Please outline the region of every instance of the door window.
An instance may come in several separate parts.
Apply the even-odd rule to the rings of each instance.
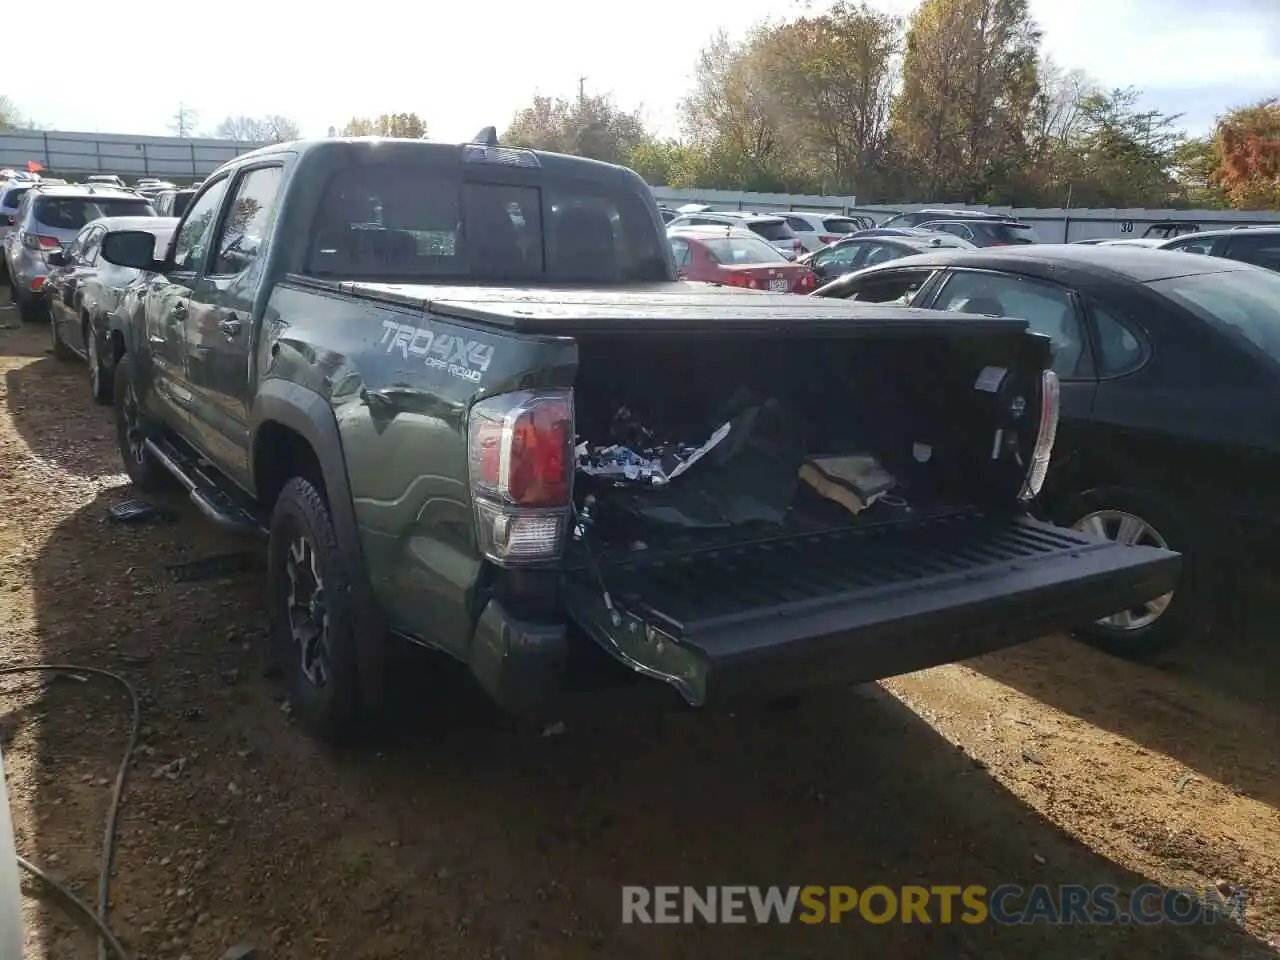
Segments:
[[[239,179],[233,200],[229,207],[216,243],[217,257],[212,271],[212,275],[234,275],[240,273],[253,264],[259,255],[274,212],[282,176],[282,168],[277,166],[252,169]]]
[[[815,232],[814,227],[807,221],[798,217],[784,217],[785,221],[792,230],[800,233]]]
[[[1098,337],[1098,359],[1097,366],[1099,375],[1104,377],[1117,376],[1130,372],[1142,364],[1144,357],[1144,349],[1136,334],[1117,315],[1095,303],[1090,303],[1089,308]]]
[[[228,184],[227,178],[223,178],[208,188],[192,206],[177,232],[173,261],[175,271],[198,271],[204,264],[205,258],[212,235],[215,217]]]
[[[1074,377],[1084,354],[1084,337],[1073,299],[1066,289],[1011,276],[993,273],[958,271],[947,280],[933,306],[937,309],[986,315],[1015,317],[1026,320],[1033,332],[1048,336],[1053,344],[1053,370],[1062,378]]]
[[[80,262],[85,265],[90,266],[96,263],[102,239],[106,232],[104,227],[95,227],[86,234],[79,254]]]
[[[869,266],[901,258],[905,253],[896,246],[884,243],[871,245],[861,266]]]
[[[1210,255],[1218,238],[1212,236],[1208,237],[1202,237],[1168,244],[1161,249],[1205,255]]]
[[[691,262],[691,254],[689,245],[686,241],[679,239],[671,239],[670,244],[677,267],[683,268],[689,266]]]
[[[1280,270],[1280,234],[1263,233],[1259,234],[1243,235],[1231,238],[1225,255],[1229,258],[1274,270]]]

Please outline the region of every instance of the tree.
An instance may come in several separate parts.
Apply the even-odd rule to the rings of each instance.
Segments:
[[[1025,123],[1038,92],[1037,57],[1040,32],[1029,16],[1028,0],[925,0],[911,18],[906,38],[902,88],[894,108],[893,135],[926,195],[937,200],[969,200],[1028,162]]]
[[[517,113],[501,138],[502,142],[517,146],[586,157],[612,163],[626,163],[632,151],[650,138],[638,113],[621,110],[608,95],[589,95],[581,90],[577,98],[566,99],[535,96],[530,104]]]
[[[788,105],[775,114],[785,142],[801,153],[800,162],[829,191],[873,193],[872,185],[886,154],[888,127],[903,29],[901,19],[875,11],[865,4],[836,3],[824,14],[765,29],[757,35],[747,56],[755,60],[767,85],[769,102]]]
[[[1131,87],[1105,92],[1094,92],[1084,97],[1080,105],[1080,129],[1074,141],[1071,173],[1074,203],[1079,206],[1119,207],[1130,206],[1164,207],[1177,197],[1178,186],[1171,173],[1186,136],[1177,125],[1179,117],[1154,111],[1139,111],[1136,107],[1140,93]]]
[[[0,130],[3,130],[18,126],[19,121],[18,118],[17,110],[12,101],[6,96],[0,95]]]
[[[199,121],[199,113],[181,102],[177,109],[168,122],[168,127],[178,138],[188,138],[194,136],[196,127]]]
[[[1232,206],[1238,209],[1280,209],[1280,99],[1270,99],[1231,111],[1218,122],[1213,139],[1213,153],[1217,167],[1212,176],[1213,181],[1221,186]]]
[[[215,137],[245,142],[283,142],[299,138],[299,126],[290,118],[278,115],[271,115],[257,118],[242,115],[227,117],[216,127]]]
[[[426,123],[415,113],[397,113],[395,114],[382,114],[375,118],[354,117],[340,130],[340,135],[349,137],[360,136],[373,136],[395,138],[424,139],[427,135]]]

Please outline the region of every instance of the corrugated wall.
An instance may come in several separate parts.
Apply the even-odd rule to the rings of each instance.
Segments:
[[[204,176],[226,161],[257,148],[262,144],[213,139],[135,136],[54,131],[12,130],[0,133],[0,169],[11,168],[25,170],[29,161],[35,161],[54,174],[84,175],[94,173],[118,174],[130,179],[140,176],[151,175],[176,179],[196,179]]]

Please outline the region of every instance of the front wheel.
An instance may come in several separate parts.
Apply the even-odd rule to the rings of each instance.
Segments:
[[[1150,660],[1195,635],[1203,625],[1208,593],[1204,565],[1204,545],[1191,520],[1161,500],[1134,491],[1114,488],[1095,490],[1078,495],[1056,512],[1061,524],[1100,538],[1130,546],[1147,546],[1176,551],[1182,555],[1182,568],[1175,590],[1112,614],[1074,631],[1080,639],[1112,655],[1135,660]]]
[[[356,637],[348,592],[349,577],[325,498],[309,480],[295,476],[284,485],[272,513],[268,551],[268,580],[273,662],[282,674],[294,712],[311,732],[329,743],[351,740],[362,712],[356,652]]]

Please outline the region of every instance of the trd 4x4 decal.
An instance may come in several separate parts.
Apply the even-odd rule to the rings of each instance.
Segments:
[[[437,334],[429,329],[409,323],[400,323],[390,320],[383,320],[384,333],[381,342],[389,353],[399,350],[404,358],[421,357],[425,366],[444,371],[453,376],[478,383],[489,367],[494,354],[494,345],[449,334]]]

